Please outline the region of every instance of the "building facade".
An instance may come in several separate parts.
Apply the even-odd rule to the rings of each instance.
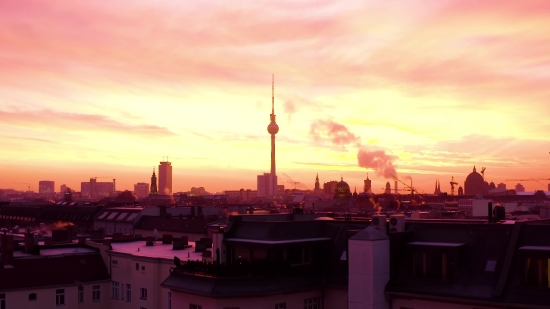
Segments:
[[[147,183],[138,183],[134,185],[134,194],[139,198],[144,198],[148,196],[149,194],[149,184]]]
[[[158,185],[158,194],[163,195],[172,195],[173,191],[172,190],[172,167],[171,162],[165,161],[161,162],[160,162],[159,166]]]
[[[54,181],[50,181],[42,180],[44,181],[39,181],[39,193],[42,194],[51,194],[55,193],[55,183]]]

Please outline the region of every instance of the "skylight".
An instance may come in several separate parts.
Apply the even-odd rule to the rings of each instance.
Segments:
[[[496,267],[497,261],[495,260],[488,260],[486,266],[485,271],[488,272],[494,272]]]

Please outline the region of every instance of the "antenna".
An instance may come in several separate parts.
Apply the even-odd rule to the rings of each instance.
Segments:
[[[274,74],[272,74],[272,113],[274,116]]]

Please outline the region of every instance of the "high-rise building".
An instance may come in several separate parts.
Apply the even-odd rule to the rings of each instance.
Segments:
[[[97,182],[97,178],[90,178],[90,182],[81,182],[81,197],[96,198],[107,197],[115,193],[115,180],[112,182]]]
[[[134,194],[139,198],[144,198],[148,196],[149,194],[149,184],[147,183],[138,183],[134,185]]]
[[[153,169],[153,173],[151,177],[151,181],[150,194],[154,195],[158,194],[157,179],[155,172],[155,169]]]
[[[385,188],[385,192],[383,193],[387,194],[391,194],[391,184],[388,182],[387,181]]]
[[[158,194],[163,195],[172,195],[172,167],[171,162],[166,161],[162,161],[159,165],[158,186]]]
[[[271,197],[277,194],[277,186],[276,184],[277,182],[277,177],[272,177],[274,176],[270,173],[265,173],[262,175],[258,175],[257,178],[257,196],[260,197]]]
[[[55,183],[54,181],[50,181],[42,180],[44,181],[39,181],[39,193],[42,194],[50,194],[55,193]]]
[[[66,192],[67,191],[67,187],[66,184],[62,184],[60,187],[60,193],[62,193],[62,194]]]
[[[498,189],[501,189],[506,190],[507,188],[505,183],[499,183],[497,186]],[[549,187],[550,189],[550,184]]]
[[[518,192],[525,192],[525,188],[521,183],[517,183],[515,187],[515,191]]]
[[[270,173],[265,173],[262,175],[258,175],[257,177],[258,197],[264,197],[273,196],[277,194],[277,181],[276,170],[275,147],[275,135],[279,132],[279,127],[276,122],[276,116],[274,113],[274,74],[272,77],[272,112],[270,115],[270,123],[267,128],[268,133],[271,135],[271,168]]]

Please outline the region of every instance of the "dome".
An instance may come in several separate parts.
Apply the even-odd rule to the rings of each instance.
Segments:
[[[474,165],[473,172],[468,175],[465,182],[464,193],[466,195],[474,195],[483,194],[486,192],[485,187],[485,183],[483,179],[482,175],[476,172],[475,166]]]
[[[349,185],[344,181],[343,182],[343,178],[342,177],[341,181],[336,184],[335,189],[334,195],[334,199],[347,199],[351,197],[352,196]]]
[[[279,126],[275,123],[270,123],[267,128],[268,133],[273,134],[277,134],[279,130]]]

